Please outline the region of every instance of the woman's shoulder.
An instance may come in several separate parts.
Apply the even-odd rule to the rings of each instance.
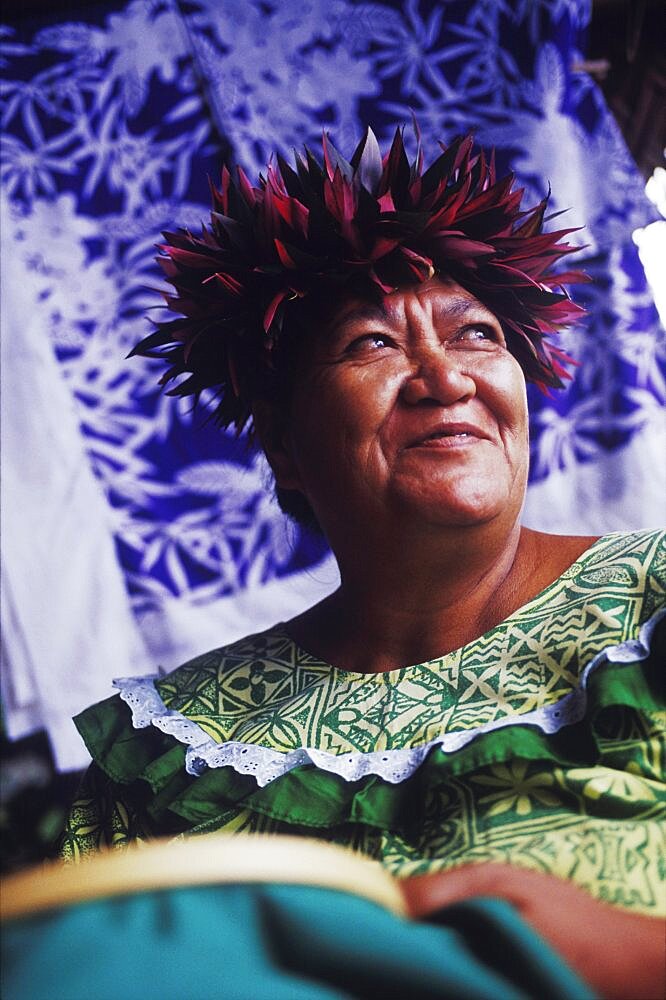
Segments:
[[[600,570],[606,567],[610,578],[612,566],[618,571],[622,569],[623,575],[627,582],[633,582],[646,574],[666,583],[666,529],[644,529],[628,532],[618,531],[601,536],[582,553],[578,560],[582,570],[589,571],[594,567]]]
[[[635,567],[641,566],[647,570],[662,576],[666,570],[666,529],[655,528],[630,531],[618,531],[598,536],[561,535],[533,532],[536,550],[540,558],[545,561],[552,559],[561,563],[563,567],[561,572],[582,573],[589,571],[593,567],[597,568],[626,565],[630,563]]]
[[[612,608],[614,617],[621,616],[627,628],[638,629],[656,613],[664,608],[666,589],[666,529],[647,529],[634,531],[614,532],[592,539],[573,536],[537,535],[535,564],[553,580],[519,610],[518,617],[527,618],[533,611],[562,614],[567,610],[575,618],[586,609],[602,619]],[[550,559],[556,560],[547,572]]]
[[[546,598],[561,594],[563,588],[583,589],[598,592],[610,586],[614,588],[625,586],[642,593],[656,588],[663,593],[666,588],[666,530],[654,529],[626,532],[614,532],[600,536],[566,535],[554,534],[523,528],[522,537],[524,558],[522,564],[523,591],[517,590],[516,607],[529,607],[535,599],[541,604]]]

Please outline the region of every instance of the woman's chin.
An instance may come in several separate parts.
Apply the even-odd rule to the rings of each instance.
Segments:
[[[514,498],[510,484],[498,484],[496,479],[485,488],[477,482],[475,490],[470,490],[469,483],[439,483],[431,481],[426,483],[403,483],[395,491],[396,505],[399,509],[401,518],[408,518],[413,525],[467,526],[487,523],[497,518],[517,517],[520,510],[522,498]]]
[[[470,527],[489,523],[498,518],[505,517],[507,513],[507,503],[497,503],[497,498],[456,498],[435,496],[412,499],[403,505],[402,514],[409,518],[414,527],[421,523],[424,527]]]

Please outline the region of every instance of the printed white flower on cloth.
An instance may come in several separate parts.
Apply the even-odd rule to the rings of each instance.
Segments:
[[[277,568],[284,566],[292,555],[293,543],[289,523],[280,510],[276,500],[267,489],[268,469],[262,454],[256,454],[248,467],[222,461],[207,461],[194,463],[179,470],[176,481],[193,494],[215,495],[215,506],[209,509],[210,525],[224,526],[225,538],[232,542],[242,574],[250,573],[262,583],[274,575]]]
[[[35,145],[28,145],[15,135],[6,134],[1,137],[2,163],[0,167],[0,179],[8,194],[22,197],[30,201],[38,194],[53,194],[56,189],[54,175],[75,173],[69,158],[62,155],[60,143],[46,142]]]
[[[575,465],[578,460],[590,457],[597,453],[599,447],[595,440],[595,432],[599,431],[603,415],[603,406],[598,397],[594,396],[573,405],[564,414],[552,407],[546,407],[533,415],[532,420],[533,426],[539,431],[534,443],[536,455],[535,472],[541,472],[569,468]]]
[[[381,46],[377,59],[377,64],[380,76],[387,77],[401,74],[401,88],[405,94],[411,94],[419,75],[430,82],[439,83],[442,79],[438,65],[447,57],[445,48],[435,48],[440,32],[444,10],[437,5],[426,20],[419,14],[419,0],[407,0],[405,7],[405,21],[396,32],[395,27],[390,21],[386,26],[379,18],[375,30],[375,43]]]
[[[130,112],[136,113],[144,103],[147,85],[152,74],[156,73],[165,83],[176,80],[177,60],[188,52],[181,19],[164,4],[147,3],[143,0],[132,0],[121,13],[109,15],[106,24],[105,41],[107,48],[115,51],[112,73],[123,78],[125,99]]]
[[[82,332],[80,323],[93,323],[98,331],[101,325],[108,328],[114,325],[120,305],[119,277],[107,260],[99,259],[79,270],[70,269],[55,282],[38,305],[48,314],[48,331],[53,340],[61,346],[81,345],[87,338]],[[113,366],[117,368],[117,358]]]
[[[318,3],[286,4],[267,12],[262,5],[249,3],[240,5],[200,3],[200,9],[187,17],[201,69],[225,134],[232,144],[237,158],[248,170],[262,170],[276,143],[286,155],[292,146],[316,139],[321,133],[321,113],[325,110],[327,126],[336,132],[341,125],[357,120],[359,102],[379,92],[380,84],[371,58],[351,51],[343,42],[331,50],[311,44],[321,33]],[[327,17],[343,18],[347,5],[339,1]],[[333,30],[331,21],[324,34]]]
[[[488,816],[494,816],[514,810],[520,816],[528,815],[536,805],[553,807],[558,805],[558,800],[549,788],[555,783],[553,775],[547,772],[538,773],[527,776],[527,761],[518,760],[507,765],[501,764],[490,767],[490,774],[482,774],[472,777],[471,782],[497,790],[479,798],[479,802],[488,805]]]
[[[312,111],[322,107],[322,95],[326,95],[326,103],[331,103],[335,109],[336,122],[355,120],[360,99],[376,95],[381,88],[370,59],[351,55],[342,48],[333,53],[317,50],[313,54],[306,74],[302,75],[299,81],[298,99],[301,103]],[[318,128],[316,132],[312,129],[315,135],[319,135],[322,129]]]
[[[85,198],[91,198],[103,182],[107,181],[110,191],[123,193],[126,212],[138,212],[149,197],[162,198],[161,174],[172,169],[175,150],[172,143],[160,143],[156,138],[156,128],[139,135],[133,134],[128,128],[120,113],[118,104],[110,103],[95,132],[91,131],[86,140],[78,148],[73,157],[76,163],[87,163],[87,170],[82,193]]]
[[[182,489],[195,494],[212,496],[216,496],[220,505],[235,508],[248,502],[255,494],[257,487],[256,479],[251,470],[226,461],[209,460],[191,463],[179,469],[176,476],[176,481]]]
[[[89,262],[85,240],[99,238],[102,226],[98,220],[77,213],[74,195],[65,193],[52,200],[35,199],[30,212],[21,213],[3,201],[3,233],[12,241],[15,263],[22,265],[26,277],[22,295],[30,294],[35,312],[41,316],[44,330],[60,345],[80,346],[84,339],[80,323],[112,324],[119,310],[119,281],[111,262],[102,258]]]
[[[576,769],[568,771],[566,776],[567,784],[579,787],[582,795],[586,798],[596,801],[602,799],[606,796],[614,796],[632,803],[641,803],[650,804],[656,800],[655,792],[650,786],[649,780],[640,775],[598,766],[594,769]]]
[[[284,39],[288,39],[290,50],[296,50],[312,44],[313,39],[321,39],[327,42],[339,38],[341,44],[345,46],[346,40],[342,25],[346,23],[348,17],[358,17],[360,13],[359,6],[346,0],[296,0],[296,2],[277,4],[272,12],[270,21],[271,29],[279,34]]]
[[[85,264],[87,253],[82,240],[98,237],[100,230],[99,221],[78,213],[75,196],[71,193],[63,193],[52,199],[34,199],[30,211],[23,214],[14,210],[3,219],[4,237],[9,239],[28,269],[43,275],[60,275],[71,269],[77,269]]]
[[[529,110],[511,109],[510,120],[481,125],[478,130],[479,141],[491,145],[513,147],[518,150],[514,158],[514,166],[521,177],[532,178],[535,185],[533,197],[542,197],[544,193],[537,185],[552,185],[554,209],[568,209],[563,224],[569,227],[582,227],[594,220],[605,208],[609,193],[598,184],[598,172],[590,165],[604,160],[604,151],[599,149],[596,137],[587,134],[580,123],[564,111],[566,74],[559,51],[552,43],[542,46],[537,58],[534,82],[526,81],[521,89]],[[588,227],[584,233],[571,233],[569,242],[589,245],[591,254],[595,249],[593,235]]]

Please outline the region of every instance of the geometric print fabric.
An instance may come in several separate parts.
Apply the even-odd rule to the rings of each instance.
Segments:
[[[441,658],[375,676],[335,670],[296,647],[281,626],[196,659],[157,683],[163,702],[199,724],[213,739],[253,742],[284,751],[307,745],[339,754],[416,746],[444,733],[470,729],[509,714],[520,715],[557,701],[571,691],[585,666],[599,651],[637,636],[640,625],[663,605],[666,588],[666,532],[647,531],[601,538],[544,592],[478,640]],[[219,796],[212,816],[171,831],[182,836],[209,831],[301,834],[341,844],[381,862],[394,876],[405,877],[485,861],[505,862],[569,879],[599,899],[641,913],[657,915],[666,911],[666,889],[662,850],[666,792],[664,784],[664,714],[654,706],[612,700],[589,707],[587,723],[595,731],[596,760],[570,760],[556,739],[572,727],[563,726],[542,756],[521,755],[514,725],[505,730],[497,755],[457,770],[440,767],[443,756],[437,749],[403,784],[389,785],[376,779],[346,783],[350,800],[347,814],[332,823],[308,824],[308,783],[317,780],[317,768],[304,768],[300,803],[286,795],[273,812],[262,788],[235,801]],[[93,766],[73,807],[63,839],[63,856],[72,860],[105,844],[116,846],[170,832],[156,824],[132,794]],[[380,784],[380,794],[394,797],[398,807],[374,814],[367,798]],[[183,769],[181,756],[170,780],[177,784]],[[645,669],[658,667],[654,650]],[[225,768],[207,774],[223,781]],[[113,710],[129,714],[116,698]]]
[[[604,648],[628,640],[663,599],[666,551],[663,535],[655,531],[607,536],[597,541],[554,583],[503,622],[467,646],[430,661],[379,674],[354,673],[329,666],[296,646],[282,624],[223,649],[197,657],[156,684],[167,708],[181,712],[219,743],[230,740],[267,746],[283,752],[309,746],[335,754],[415,747],[446,733],[472,729],[505,716],[527,713],[558,701],[574,688],[585,665]]]

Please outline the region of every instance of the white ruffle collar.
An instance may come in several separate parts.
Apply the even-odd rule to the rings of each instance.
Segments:
[[[527,713],[508,715],[473,728],[445,733],[419,746],[376,751],[334,754],[312,747],[303,747],[286,752],[262,745],[235,741],[217,742],[197,723],[177,711],[167,708],[155,686],[156,677],[118,678],[113,683],[132,712],[132,724],[136,730],[153,726],[187,746],[185,768],[190,775],[198,776],[207,768],[232,767],[237,773],[254,777],[258,786],[263,787],[294,768],[308,764],[337,775],[350,783],[373,774],[392,784],[397,784],[412,776],[432,749],[438,748],[447,755],[460,750],[483,734],[514,726],[535,726],[548,736],[583,719],[587,708],[587,689],[590,676],[605,663],[627,663],[645,660],[649,654],[653,631],[666,614],[663,608],[640,628],[639,637],[611,646],[597,654],[583,670],[576,688],[556,702]]]

